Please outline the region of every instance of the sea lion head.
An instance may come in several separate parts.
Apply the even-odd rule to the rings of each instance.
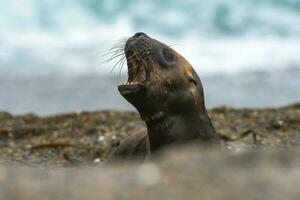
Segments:
[[[138,110],[142,118],[146,121],[161,115],[170,114],[190,115],[192,113],[197,113],[206,112],[205,107],[203,89],[200,79],[190,63],[181,55],[169,46],[148,36],[144,33],[136,33],[135,35],[128,39],[125,45],[125,55],[127,60],[128,72],[128,79],[126,84],[119,85],[118,87],[120,94]]]

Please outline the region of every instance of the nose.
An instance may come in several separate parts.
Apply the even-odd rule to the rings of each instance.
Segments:
[[[135,33],[136,34],[132,37],[136,38],[144,36],[142,37],[148,37],[145,33],[141,32],[139,32]]]

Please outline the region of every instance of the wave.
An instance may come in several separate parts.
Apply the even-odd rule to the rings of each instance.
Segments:
[[[110,24],[116,21],[124,18],[129,20],[132,27],[165,34],[176,36],[180,36],[184,35],[188,32],[196,32],[200,34],[215,35],[232,35],[267,34],[283,36],[299,36],[300,32],[300,2],[293,0],[213,0],[209,1],[201,0],[189,0],[185,1],[177,0],[166,0],[162,1],[158,0],[151,1],[139,0],[104,0],[100,1],[96,0],[67,0],[63,1],[55,0],[21,0],[17,1],[1,0],[0,15],[2,20],[0,24],[0,29],[22,30],[45,29],[49,31],[62,31],[79,27],[92,28],[98,24]]]
[[[68,0],[64,1],[54,0],[22,0],[16,1],[2,0],[0,10],[0,71],[19,73],[47,73],[51,71],[71,74],[96,72],[108,74],[113,67],[113,63],[99,64],[107,58],[100,57],[118,40],[129,36],[138,31],[143,31],[160,40],[172,45],[191,61],[198,71],[202,73],[211,73],[236,72],[244,70],[269,70],[294,66],[299,66],[300,59],[297,54],[300,50],[300,2],[291,0],[267,0],[263,1],[255,0],[213,0],[209,1],[199,0],[189,0],[185,1],[177,0],[154,1],[132,0],[108,0],[100,1]]]

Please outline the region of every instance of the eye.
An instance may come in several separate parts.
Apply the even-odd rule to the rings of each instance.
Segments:
[[[164,49],[163,51],[163,55],[166,61],[171,62],[175,60],[175,56],[173,52],[172,51],[168,49]]]

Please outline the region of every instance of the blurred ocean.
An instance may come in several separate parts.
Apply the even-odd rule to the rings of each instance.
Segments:
[[[203,80],[208,107],[223,105],[242,107],[251,107],[280,106],[300,100],[300,0],[187,0],[183,1],[179,0],[97,0],[0,0],[0,109],[17,114],[31,112],[46,114],[84,110],[107,109],[133,109],[118,93],[116,86],[120,82],[118,69],[111,73],[114,62],[103,63],[108,57],[102,57],[116,42],[137,32],[142,31],[170,45],[186,57],[192,64]],[[125,69],[120,76],[124,80]]]

